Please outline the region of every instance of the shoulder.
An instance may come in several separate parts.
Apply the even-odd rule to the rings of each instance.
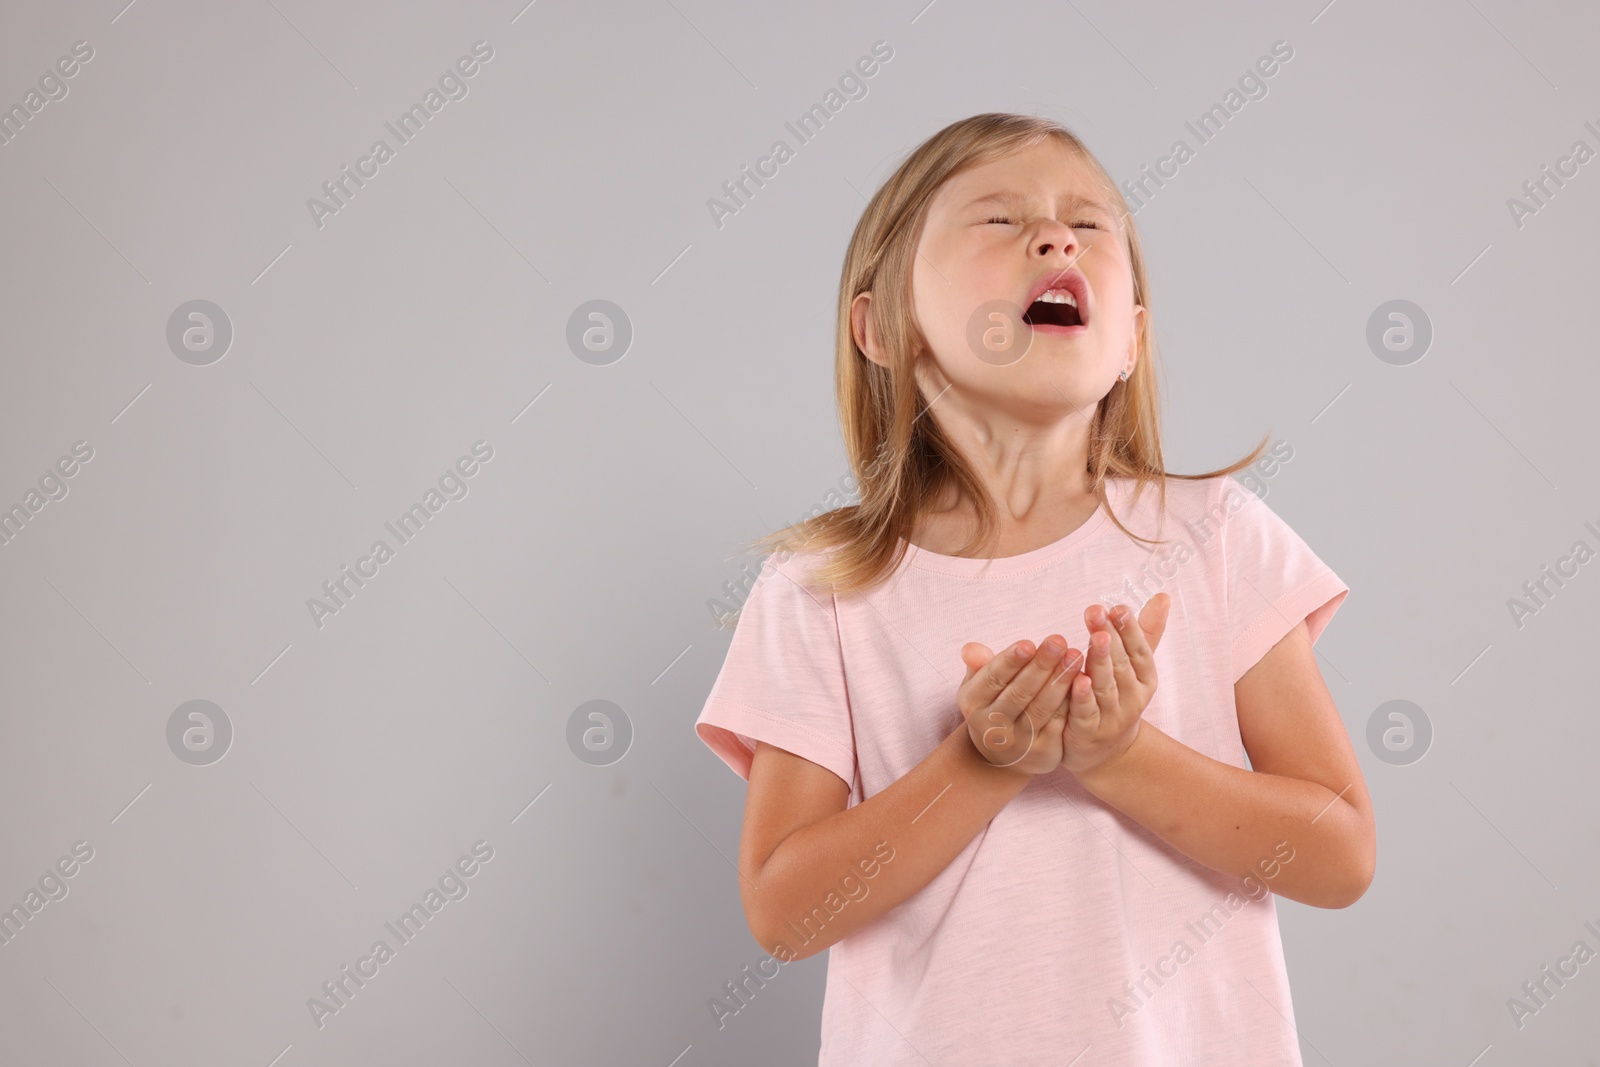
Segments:
[[[831,619],[834,611],[833,597],[827,588],[815,579],[815,570],[828,556],[820,551],[777,550],[764,558],[748,595],[737,610],[729,614],[724,625],[737,630],[741,622],[751,617],[766,619],[773,617],[809,618],[821,614]]]
[[[1195,527],[1197,531],[1219,530],[1223,521],[1242,506],[1236,498],[1239,494],[1250,495],[1237,481],[1225,475],[1196,479],[1163,475],[1140,484],[1134,477],[1118,476],[1108,479],[1108,496],[1120,518],[1124,516],[1152,529]]]
[[[1230,475],[1222,474],[1199,479],[1165,478],[1169,508],[1178,511],[1187,521],[1208,522],[1215,528],[1223,527],[1229,519],[1260,504],[1259,496]]]
[[[1281,538],[1282,520],[1270,511],[1258,495],[1235,478],[1225,474],[1201,478],[1163,476],[1140,485],[1132,477],[1115,478],[1113,505],[1123,526],[1137,536],[1154,541],[1145,548],[1165,558],[1178,553],[1182,562],[1194,557],[1206,562],[1202,565],[1225,570],[1225,560]]]
[[[776,578],[819,597],[827,595],[826,587],[817,579],[818,569],[832,557],[832,551],[820,549],[802,550],[779,550],[767,556],[762,567],[763,577]]]

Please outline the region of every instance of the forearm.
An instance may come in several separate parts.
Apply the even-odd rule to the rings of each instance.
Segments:
[[[1372,860],[1364,815],[1346,799],[1318,783],[1234,767],[1199,753],[1144,721],[1132,745],[1122,755],[1078,777],[1088,791],[1133,819],[1194,860],[1229,875],[1262,877],[1261,863],[1272,860],[1281,841],[1293,848],[1293,860],[1278,865],[1267,886],[1275,893],[1317,907],[1344,907],[1359,897],[1371,879]]]
[[[867,800],[789,835],[773,852],[757,874],[762,903],[757,929],[765,948],[780,960],[802,959],[820,952],[914,895],[943,870],[1030,780],[1032,775],[990,765],[973,746],[964,723],[909,772]]]

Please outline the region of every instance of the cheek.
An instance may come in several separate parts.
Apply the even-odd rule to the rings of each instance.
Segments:
[[[1101,321],[1108,324],[1114,322],[1118,331],[1124,333],[1131,332],[1133,311],[1133,289],[1131,276],[1124,275],[1120,277],[1102,278],[1100,285],[1096,289],[1102,312]]]
[[[937,348],[946,349],[964,335],[967,313],[962,309],[971,301],[962,293],[957,279],[941,279],[930,270],[928,275],[917,280],[913,287],[915,320],[924,337]]]

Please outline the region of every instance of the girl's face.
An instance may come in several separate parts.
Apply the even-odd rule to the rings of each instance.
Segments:
[[[912,271],[915,320],[932,351],[933,372],[922,382],[927,401],[955,402],[971,411],[988,411],[1031,423],[1058,422],[1069,410],[1083,414],[1107,394],[1122,370],[1133,371],[1143,308],[1134,304],[1131,266],[1118,212],[1091,170],[1055,138],[949,178],[930,203]],[[1028,312],[1038,286],[1069,267],[1082,273],[1079,327],[1044,326],[1044,311]],[[1071,313],[1057,305],[1049,310],[1060,321],[1070,321]]]

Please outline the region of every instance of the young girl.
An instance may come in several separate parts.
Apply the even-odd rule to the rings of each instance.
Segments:
[[[987,113],[951,124],[914,151],[875,195],[854,231],[841,277],[836,378],[845,441],[862,499],[758,541],[774,547],[743,607],[725,662],[695,726],[698,736],[748,783],[739,865],[746,921],[765,950],[784,963],[832,948],[822,1015],[820,1067],[1024,1065],[1301,1065],[1273,895],[1337,909],[1360,899],[1374,874],[1374,823],[1361,771],[1311,649],[1349,589],[1275,513],[1229,476],[1260,455],[1200,476],[1162,469],[1148,282],[1136,229],[1111,178],[1072,132],[1043,118]],[[1084,651],[1067,647],[1081,617]]]

